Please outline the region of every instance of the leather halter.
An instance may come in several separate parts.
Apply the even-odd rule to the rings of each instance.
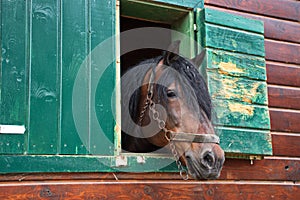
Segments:
[[[165,128],[166,127],[161,127],[161,125],[158,121],[158,125],[160,129],[164,131],[166,135],[165,134],[166,139],[170,141],[183,142],[204,143],[211,143],[218,144],[219,146],[220,141],[219,137],[217,135],[213,134],[199,134],[182,132],[178,133],[179,132],[174,132]],[[147,93],[147,101],[151,101],[150,102],[146,102],[144,109],[145,109],[146,109],[155,103],[152,101],[153,95],[153,86],[155,77],[155,73],[156,65],[155,65],[151,67],[151,72],[148,84]],[[141,121],[144,114],[145,110],[142,112],[140,120]],[[158,120],[163,122],[164,126],[166,122],[159,119],[158,119]],[[156,112],[154,105],[152,109],[154,109]]]

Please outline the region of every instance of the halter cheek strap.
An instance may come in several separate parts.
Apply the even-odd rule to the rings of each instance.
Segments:
[[[174,132],[170,132],[170,138],[172,141],[181,142],[185,142],[202,143],[210,143],[219,144],[220,142],[220,140],[218,136],[213,134],[200,134],[190,133],[180,132],[182,133]]]

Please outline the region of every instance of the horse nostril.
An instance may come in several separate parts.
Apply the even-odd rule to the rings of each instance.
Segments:
[[[206,152],[203,157],[202,164],[205,166],[210,168],[213,167],[214,163],[215,163],[215,159],[213,153],[211,152]]]

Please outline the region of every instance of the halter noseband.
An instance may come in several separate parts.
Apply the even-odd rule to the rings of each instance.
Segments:
[[[156,65],[155,65],[151,67],[151,72],[148,84],[147,92],[147,96],[144,108],[140,115],[140,124],[144,116],[145,112],[148,107],[152,110],[153,114],[153,119],[158,122],[158,125],[160,129],[164,131],[165,135],[165,137],[170,143],[170,141],[183,142],[204,143],[211,143],[218,144],[219,146],[220,141],[219,137],[217,135],[213,134],[199,134],[182,132],[180,133],[171,131],[166,128],[165,127],[165,121],[159,119],[159,114],[157,110],[155,108],[155,104],[152,99],[153,97],[153,86],[155,77],[155,73]]]

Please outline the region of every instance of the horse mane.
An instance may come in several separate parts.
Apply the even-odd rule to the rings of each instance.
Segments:
[[[187,59],[180,56],[170,64],[172,66],[163,66],[164,69],[157,83],[154,90],[159,98],[157,102],[163,105],[167,105],[167,100],[168,100],[166,87],[161,86],[167,86],[175,82],[182,88],[182,97],[191,112],[195,112],[198,116],[201,122],[207,120],[211,120],[212,104],[205,81],[193,63]],[[163,56],[160,56],[143,61],[131,69],[134,69],[133,77],[122,80],[122,98],[129,99],[129,103],[122,104],[122,131],[123,127],[127,126],[125,129],[132,132],[139,131],[136,127],[140,116],[140,107],[141,88],[139,87],[133,92],[130,88],[135,88],[138,86],[142,86],[146,73],[150,70],[153,65],[157,66],[159,62],[163,59]],[[138,138],[132,137],[132,134],[122,133],[122,148],[129,151],[142,152],[149,152],[159,148],[151,144],[144,138]],[[139,144],[149,150],[146,151],[140,151],[135,147],[132,146]],[[131,118],[127,117],[123,117],[123,111],[126,105]],[[131,124],[132,120],[135,124]],[[135,133],[135,135],[139,135],[139,133]]]

